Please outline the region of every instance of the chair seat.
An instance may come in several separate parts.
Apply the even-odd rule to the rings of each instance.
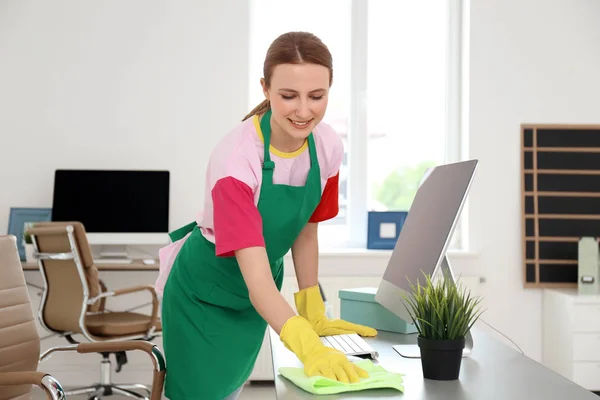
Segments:
[[[91,334],[101,337],[108,337],[139,334],[142,335],[146,333],[150,320],[150,316],[131,312],[109,312],[98,314],[90,314],[86,316],[86,327]],[[159,319],[155,326],[155,331],[162,331],[162,325]]]

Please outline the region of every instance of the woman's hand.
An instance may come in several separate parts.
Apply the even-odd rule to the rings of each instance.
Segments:
[[[325,307],[318,288],[318,223],[309,223],[302,231],[294,244],[292,248],[293,261],[300,290],[295,296],[296,308],[299,314],[309,321],[318,335],[325,336],[341,334],[356,333],[362,336],[376,336],[377,332],[375,329],[341,320],[329,320],[325,314]]]
[[[352,323],[339,319],[335,319],[331,320],[326,317],[325,312],[325,307],[319,289],[318,285],[301,290],[294,294],[295,302],[298,313],[308,321],[319,336],[327,336],[334,335],[355,333],[362,336],[369,337],[376,336],[377,332],[375,329],[362,325]]]
[[[323,345],[319,337],[313,330],[311,325],[307,320],[300,316],[294,316],[285,323],[280,334],[280,338],[286,347],[294,353],[304,365],[304,371],[307,376],[323,376],[327,378],[345,383],[354,383],[359,382],[360,378],[368,378],[368,373],[363,369],[350,362],[343,353],[335,349]]]

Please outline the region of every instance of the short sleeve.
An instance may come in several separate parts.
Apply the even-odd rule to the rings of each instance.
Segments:
[[[323,149],[325,162],[323,166],[327,169],[324,172],[327,179],[322,194],[321,199],[317,207],[308,221],[313,223],[322,222],[331,219],[337,216],[339,212],[339,180],[340,170],[344,155],[344,149],[342,140],[334,130],[328,127],[329,130],[323,139]]]
[[[257,189],[259,191],[259,181],[256,170],[260,164],[258,159],[250,159],[256,153],[253,147],[246,148],[243,144],[236,147],[236,151],[225,151],[220,158],[218,150],[214,153],[210,163],[209,179],[214,183],[211,190],[211,196],[213,208],[214,236],[217,256],[226,257],[233,256],[236,250],[251,247],[265,247],[262,225],[262,219],[255,202]]]

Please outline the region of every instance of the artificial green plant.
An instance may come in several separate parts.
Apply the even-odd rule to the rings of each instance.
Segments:
[[[420,337],[432,340],[455,340],[465,338],[470,329],[480,316],[483,311],[480,307],[481,298],[471,296],[470,291],[464,288],[460,282],[455,285],[451,278],[445,277],[434,282],[429,275],[424,274],[425,278],[425,284],[421,285],[418,280],[416,285],[409,281],[411,289],[410,295],[403,295],[408,312],[418,331]]]

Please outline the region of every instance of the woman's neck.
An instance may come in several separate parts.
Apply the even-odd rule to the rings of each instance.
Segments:
[[[296,151],[300,149],[305,143],[306,139],[302,139],[294,138],[289,135],[284,131],[280,125],[271,118],[271,130],[270,145],[276,149],[281,152],[287,153],[291,153]]]

